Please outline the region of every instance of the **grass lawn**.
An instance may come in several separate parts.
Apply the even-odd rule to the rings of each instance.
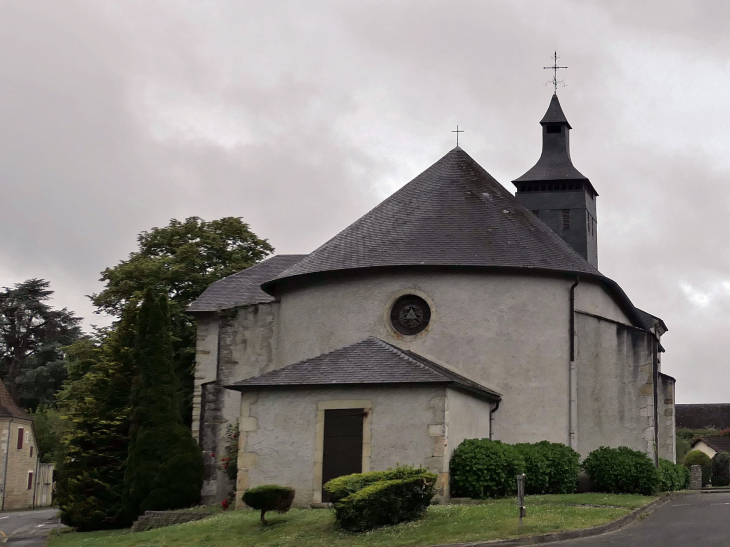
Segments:
[[[526,499],[527,513],[523,528],[518,531],[515,499],[491,500],[479,505],[455,505],[431,506],[425,517],[417,521],[378,529],[364,534],[349,534],[337,530],[332,512],[327,509],[294,509],[285,514],[267,513],[270,525],[265,528],[259,524],[259,512],[248,510],[219,513],[207,519],[133,534],[126,530],[63,534],[52,538],[48,547],[134,547],[138,546],[175,547],[201,546],[214,547],[232,546],[241,547],[372,547],[421,546],[515,537],[595,526],[617,519],[634,509],[649,503],[655,498],[634,495],[574,494],[576,495],[531,496]]]

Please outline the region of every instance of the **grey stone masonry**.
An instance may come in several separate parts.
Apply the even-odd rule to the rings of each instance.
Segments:
[[[132,532],[140,532],[162,527],[194,521],[200,520],[211,516],[212,513],[188,511],[190,512],[178,511],[146,511],[144,515],[140,516],[131,529]]]
[[[702,487],[702,467],[699,465],[692,465],[690,469],[691,469],[691,475],[690,490],[700,490]]]

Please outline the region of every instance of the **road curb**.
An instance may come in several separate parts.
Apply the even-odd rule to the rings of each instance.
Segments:
[[[668,501],[676,497],[691,494],[695,492],[674,492],[666,494],[647,504],[614,521],[594,527],[548,534],[536,535],[504,540],[494,540],[449,544],[432,545],[428,547],[507,547],[539,544],[576,539],[600,535],[618,530],[643,518]]]

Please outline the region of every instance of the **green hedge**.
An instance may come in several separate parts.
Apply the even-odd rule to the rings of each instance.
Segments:
[[[599,492],[653,495],[658,491],[660,484],[660,474],[652,461],[642,452],[636,451],[624,446],[618,448],[600,447],[589,454],[583,463],[583,467],[589,476],[594,490]]]
[[[688,488],[691,475],[688,468],[683,465],[675,464],[668,460],[660,459],[659,464],[659,490],[663,492],[669,492]]]
[[[329,481],[322,487],[329,495],[331,503],[336,503],[342,499],[354,493],[359,491],[372,484],[383,481],[399,480],[420,477],[424,474],[425,469],[406,466],[400,466],[390,470],[355,474],[339,477]]]
[[[542,441],[537,443],[523,443],[514,445],[525,460],[526,488],[526,493],[530,495],[553,494],[566,494],[575,492],[577,486],[580,469],[579,454],[571,448],[563,444]]]
[[[712,482],[713,486],[730,486],[730,454],[727,452],[719,452],[713,456],[712,461],[713,466],[712,473]]]
[[[407,521],[414,520],[422,516],[428,507],[433,497],[437,477],[434,473],[423,472],[421,476],[375,482],[358,491],[347,496],[334,503],[335,517],[343,529],[353,532],[359,532],[385,525],[392,525]]]
[[[496,498],[516,494],[516,483],[515,476],[525,471],[525,459],[516,447],[499,441],[492,441],[488,439],[467,439],[456,448],[450,462],[451,490],[452,495],[456,497],[467,497],[475,499]]]

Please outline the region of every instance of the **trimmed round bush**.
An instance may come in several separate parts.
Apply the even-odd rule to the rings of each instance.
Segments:
[[[280,513],[285,513],[290,509],[295,495],[295,490],[291,488],[277,485],[264,485],[245,491],[241,499],[245,504],[254,509],[261,511],[261,524],[268,524],[265,518],[266,511],[277,511]]]
[[[487,439],[467,439],[456,448],[450,462],[451,490],[453,497],[467,497],[475,499],[496,498],[516,494],[516,475],[525,471],[525,461],[519,450],[514,446]]]
[[[713,486],[730,486],[730,454],[727,452],[718,452],[712,459],[713,468],[712,475],[712,480]]]
[[[353,474],[339,477],[331,480],[323,485],[323,489],[328,493],[332,503],[336,503],[340,500],[354,493],[359,491],[372,484],[383,481],[399,480],[420,477],[426,472],[423,468],[418,468],[407,466],[401,466],[385,471],[377,471],[365,473]]]
[[[515,445],[525,461],[526,487],[526,493],[530,495],[543,494],[565,494],[575,492],[577,485],[580,469],[579,454],[571,448],[561,443],[552,443],[548,441],[542,441],[537,443],[523,443]]]
[[[712,461],[710,457],[705,453],[699,450],[694,450],[685,455],[684,465],[689,468],[693,465],[710,466],[712,465]]]
[[[659,472],[647,455],[624,446],[618,448],[600,447],[589,454],[583,463],[583,467],[590,477],[594,490],[601,492],[652,495],[656,493],[659,487]]]
[[[364,486],[364,488],[334,502],[335,517],[343,529],[353,532],[360,532],[385,525],[392,525],[419,518],[425,513],[433,497],[437,478],[436,474],[422,470],[420,475],[397,479],[376,481]]]

